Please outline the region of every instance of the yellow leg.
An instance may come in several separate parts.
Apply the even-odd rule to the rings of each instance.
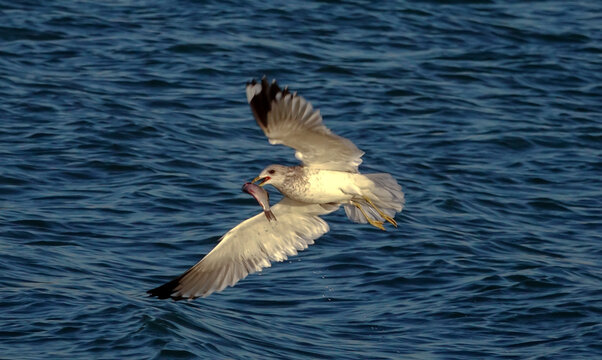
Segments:
[[[364,196],[364,200],[366,200],[379,214],[383,218],[394,226],[397,227],[397,223],[394,219],[387,215],[383,212],[377,207],[374,204],[370,199]]]
[[[352,204],[358,208],[366,218],[369,223],[374,226],[384,231],[385,229],[383,225],[383,222],[375,220],[369,217],[359,203],[352,201]]]

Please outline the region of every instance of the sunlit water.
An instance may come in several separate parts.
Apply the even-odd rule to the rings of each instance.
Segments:
[[[0,359],[292,358],[297,359],[476,359],[493,358],[590,359],[602,357],[602,125],[602,5],[595,1],[505,2],[501,1],[364,3],[300,2],[294,5],[273,1],[242,5],[236,2],[124,1],[103,2],[0,1],[0,305]],[[362,172],[390,172],[404,187],[407,203],[396,230],[387,231],[349,222],[341,210],[326,217],[332,230],[298,256],[245,279],[235,287],[193,302],[159,301],[144,293],[181,272],[209,251],[224,232],[260,210],[254,200],[239,188],[269,163],[295,163],[292,150],[269,145],[253,119],[244,94],[244,82],[264,74],[278,79],[319,107],[328,126],[366,151]]]

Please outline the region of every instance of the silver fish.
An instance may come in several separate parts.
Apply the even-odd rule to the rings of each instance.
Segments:
[[[261,206],[263,208],[265,216],[267,217],[268,221],[272,221],[272,220],[276,221],[276,217],[270,209],[269,200],[269,195],[265,189],[259,186],[249,182],[247,182],[242,186],[242,191],[247,193],[253,196]]]

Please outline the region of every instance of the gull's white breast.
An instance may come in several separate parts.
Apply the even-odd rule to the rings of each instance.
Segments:
[[[362,181],[363,176],[359,174],[338,171],[311,169],[305,169],[305,178],[307,184],[303,191],[293,195],[296,200],[311,203],[317,203],[321,204],[328,203],[344,203],[351,199],[355,194],[360,194],[358,183]]]

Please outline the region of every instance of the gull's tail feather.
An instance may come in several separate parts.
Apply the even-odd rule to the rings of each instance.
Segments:
[[[394,218],[395,214],[402,211],[405,201],[404,194],[401,187],[393,177],[387,173],[377,173],[373,174],[362,174],[370,180],[370,186],[362,187],[363,195],[373,203],[371,204],[365,199],[354,199],[373,220],[382,221],[386,221],[372,205],[373,204],[381,211],[389,217]],[[368,221],[362,212],[353,204],[346,204],[344,207],[347,215],[351,220],[357,223],[367,223]]]

